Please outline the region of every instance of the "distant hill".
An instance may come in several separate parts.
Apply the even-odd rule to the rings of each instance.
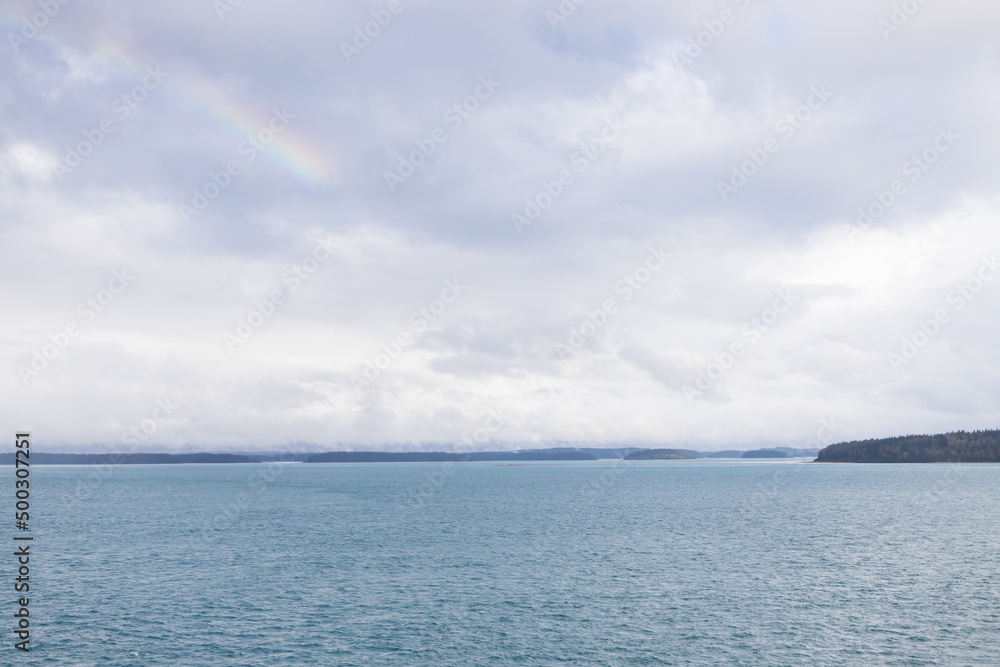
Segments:
[[[560,449],[544,450],[475,452],[465,454],[438,452],[407,452],[349,451],[329,452],[312,455],[305,459],[305,463],[326,463],[407,462],[510,461],[570,461],[597,460],[597,457],[590,453],[576,450],[559,448]]]
[[[527,450],[536,453],[541,453],[576,452],[590,455],[598,459],[619,459],[640,448],[630,447],[591,448],[571,447],[565,447],[543,448]]]
[[[1000,462],[1000,430],[967,432],[962,431],[937,435],[916,435],[848,442],[831,445],[821,450],[816,458],[816,462],[900,463],[955,462]]]
[[[723,450],[725,451],[709,452],[698,452],[698,457],[705,458],[742,458],[744,451],[742,450]]]
[[[687,451],[674,449],[650,449],[648,450],[639,450],[625,456],[625,460],[692,460],[696,458]]]
[[[768,458],[772,459],[777,458],[789,458],[789,454],[784,451],[777,449],[759,449],[757,450],[751,450],[743,453],[742,458],[748,459],[751,458]]]
[[[805,449],[799,448],[779,447],[775,447],[778,451],[782,451],[791,457],[814,457],[818,455],[819,449],[815,448]]]
[[[196,453],[188,454],[144,453],[114,454],[71,454],[32,452],[29,463],[41,465],[92,465],[115,464],[171,464],[194,463],[252,463],[256,461],[246,456],[228,454]],[[2,453],[0,457],[0,465],[14,465],[14,453]]]
[[[397,462],[439,462],[468,460],[464,455],[439,452],[412,452],[341,451],[337,452],[328,452],[312,455],[305,459],[304,463],[325,463],[330,462],[342,463]]]

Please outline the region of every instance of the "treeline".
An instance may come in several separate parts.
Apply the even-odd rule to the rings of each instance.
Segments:
[[[512,451],[487,451],[462,454],[439,452],[389,452],[367,451],[349,451],[329,452],[312,455],[305,459],[305,463],[359,463],[382,462],[448,462],[471,461],[483,462],[492,461],[568,461],[597,460],[597,457],[590,453],[573,450],[559,449],[544,450]]]
[[[230,454],[196,453],[188,454],[146,453],[79,454],[33,452],[29,463],[41,465],[78,465],[131,464],[170,464],[193,463],[252,463],[256,460],[246,456]],[[14,465],[14,453],[2,453],[0,457],[0,465]]]
[[[789,454],[785,451],[774,448],[769,449],[762,449],[747,451],[743,453],[741,458],[747,459],[756,458],[766,458],[770,459],[777,458],[789,458]]]
[[[1000,430],[966,431],[935,435],[914,435],[840,443],[828,446],[819,452],[816,462],[900,463],[957,462],[1000,462]]]
[[[689,452],[684,450],[670,449],[646,449],[633,452],[624,457],[625,460],[693,460],[695,457]]]

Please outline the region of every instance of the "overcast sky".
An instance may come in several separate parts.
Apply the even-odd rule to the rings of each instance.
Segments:
[[[0,413],[8,431],[30,428],[41,451],[97,451],[453,448],[468,437],[480,449],[557,444],[660,444],[712,449],[791,446],[901,434],[996,428],[1000,404],[998,171],[1000,148],[1000,5],[983,0],[793,2],[777,0],[558,2],[254,2],[191,0],[162,3],[4,0],[0,17],[0,308]]]

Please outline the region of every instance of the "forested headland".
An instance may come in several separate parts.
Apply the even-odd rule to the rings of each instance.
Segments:
[[[958,462],[1000,462],[1000,430],[966,431],[934,435],[914,435],[840,443],[828,446],[819,452],[816,462],[899,463]]]

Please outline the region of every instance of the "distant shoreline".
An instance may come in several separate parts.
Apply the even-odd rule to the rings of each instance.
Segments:
[[[961,431],[935,435],[917,435],[843,442],[812,450],[781,447],[745,450],[703,451],[676,448],[624,447],[561,447],[456,453],[443,451],[360,451],[228,453],[222,452],[167,453],[163,452],[119,453],[58,453],[32,452],[31,463],[38,465],[117,465],[240,464],[282,462],[321,463],[399,463],[520,462],[621,460],[629,463],[670,460],[682,461],[703,460],[792,460],[798,458],[810,458],[819,463],[1000,463],[1000,429],[969,432]],[[14,452],[0,453],[0,465],[14,465]]]
[[[59,453],[33,452],[31,462],[37,465],[167,465],[194,464],[239,464],[281,462],[322,463],[394,463],[417,462],[444,463],[473,462],[578,461],[623,460],[638,462],[650,456],[656,459],[668,452],[680,460],[713,460],[751,458],[759,460],[768,457],[783,459],[802,456],[811,457],[816,455],[816,451],[796,450],[790,448],[765,450],[706,452],[691,450],[668,450],[633,447],[611,448],[581,448],[560,447],[555,448],[524,450],[487,451],[462,453],[446,452],[406,452],[350,451],[282,453],[268,452],[259,454],[245,453],[240,454],[203,452],[175,454],[160,452],[122,453]],[[0,465],[14,465],[14,453],[0,453]]]

